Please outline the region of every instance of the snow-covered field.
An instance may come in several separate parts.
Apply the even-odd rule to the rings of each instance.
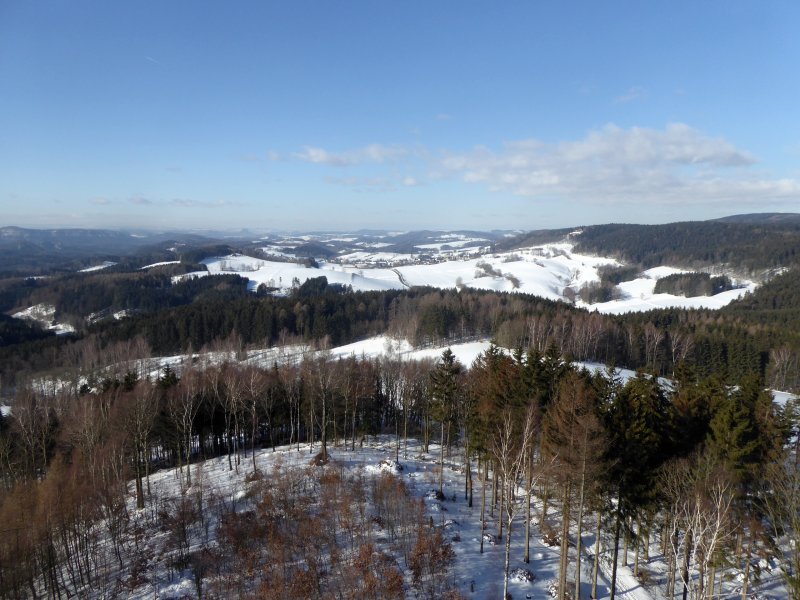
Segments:
[[[756,286],[753,282],[748,281],[738,282],[742,287],[722,292],[713,296],[684,297],[667,294],[657,294],[653,291],[658,280],[669,275],[686,272],[682,270],[668,267],[656,267],[643,272],[641,277],[634,280],[620,283],[618,287],[625,297],[622,299],[588,305],[578,301],[578,305],[607,314],[619,314],[631,312],[641,312],[654,309],[674,307],[689,308],[719,309],[747,293],[755,290]]]
[[[35,305],[11,315],[13,317],[35,322],[40,324],[42,328],[50,330],[60,335],[74,332],[75,328],[71,325],[64,323],[59,323],[55,322],[55,306],[43,303]]]
[[[233,273],[249,279],[253,291],[261,284],[287,292],[294,286],[302,284],[310,278],[324,276],[332,283],[352,286],[354,291],[370,291],[396,289],[414,286],[429,286],[442,289],[463,287],[504,292],[525,293],[553,300],[566,300],[585,285],[600,281],[598,267],[621,265],[614,259],[574,253],[570,243],[558,243],[527,248],[505,253],[485,254],[478,258],[458,258],[436,262],[408,264],[415,255],[378,252],[356,252],[338,257],[337,262],[321,262],[319,268],[307,267],[301,264],[265,260],[242,255],[233,255],[211,258],[204,261],[209,274]],[[756,287],[749,281],[738,282],[743,287],[708,297],[688,297],[653,293],[658,278],[683,271],[668,267],[658,267],[644,272],[641,277],[618,285],[622,299],[602,303],[586,304],[578,301],[578,306],[604,313],[615,314],[670,307],[719,309]],[[201,276],[205,273],[190,273],[176,278]],[[399,265],[391,268],[371,264]]]
[[[79,272],[84,273],[89,273],[99,271],[108,268],[117,264],[116,262],[109,261],[105,261],[98,265],[93,266],[79,270]]]
[[[621,266],[615,259],[574,253],[571,243],[556,243],[520,249],[510,252],[457,257],[458,247],[450,255],[442,250],[448,241],[427,245],[438,254],[438,261],[420,262],[418,255],[363,251],[339,256],[335,261],[320,261],[317,269],[299,263],[257,258],[239,254],[209,258],[203,261],[207,270],[174,276],[171,282],[176,283],[184,279],[224,274],[240,275],[249,281],[248,288],[253,292],[262,284],[283,296],[311,278],[325,276],[329,283],[349,286],[355,291],[379,291],[421,286],[443,289],[459,289],[463,287],[501,292],[523,293],[554,300],[571,301],[583,286],[601,281],[597,269],[604,266]],[[685,271],[664,266],[647,270],[637,279],[618,284],[621,299],[587,305],[578,299],[576,306],[609,314],[617,314],[671,307],[717,309],[754,290],[756,285],[748,280],[735,282],[742,287],[712,296],[687,297],[654,293],[655,284],[661,277]],[[38,304],[12,316],[36,320],[59,334],[75,331],[70,325],[53,323],[53,307]],[[449,242],[454,245],[482,242],[477,238],[454,239]],[[293,257],[274,246],[268,246],[263,249],[285,258]],[[179,262],[165,261],[144,266],[143,270]],[[115,263],[106,263],[83,271],[93,271],[108,267]],[[475,248],[462,248],[471,252]]]
[[[165,261],[154,263],[141,267],[140,270],[147,270],[156,267],[175,264],[179,264],[180,262],[179,260],[175,260],[173,261]]]

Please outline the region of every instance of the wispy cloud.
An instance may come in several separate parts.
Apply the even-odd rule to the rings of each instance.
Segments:
[[[757,166],[756,157],[723,138],[710,136],[685,124],[675,123],[660,129],[640,127],[623,128],[610,124],[576,139],[548,142],[533,138],[511,141],[498,148],[479,146],[467,151],[441,150],[435,152],[420,145],[408,147],[377,144],[339,153],[316,147],[308,147],[290,157],[314,164],[344,168],[345,176],[325,178],[328,183],[349,187],[359,191],[384,192],[420,185],[423,180],[408,173],[424,173],[426,182],[457,178],[469,184],[481,185],[494,192],[505,192],[537,200],[559,200],[600,205],[633,203],[657,205],[692,204],[780,202],[800,200],[800,180],[789,177],[774,178]]]
[[[483,184],[493,191],[505,191],[532,198],[558,198],[605,204],[632,202],[651,203],[694,203],[785,198],[797,198],[800,194],[800,182],[790,179],[773,179],[751,172],[756,159],[722,138],[712,138],[684,124],[671,124],[662,130],[639,128],[624,129],[611,125],[590,133],[582,139],[552,144],[533,139],[508,143],[499,152],[480,146],[467,153],[446,153],[441,160],[441,169],[470,183]]]
[[[448,121],[453,119],[453,116],[449,114],[445,113],[440,113],[435,116],[436,120],[443,121]]]
[[[175,198],[170,200],[152,199],[141,196],[133,196],[127,201],[131,204],[139,206],[173,207],[184,208],[213,208],[236,207],[244,206],[245,204],[226,200],[210,201],[205,201],[183,198]]]
[[[648,94],[647,90],[641,86],[631,86],[624,94],[620,95],[615,98],[615,103],[627,103],[647,98]]]
[[[185,208],[212,208],[235,207],[245,206],[242,203],[224,200],[214,201],[203,201],[188,199],[176,198],[168,202],[169,205]]]
[[[366,163],[381,164],[398,160],[408,155],[408,150],[401,146],[387,146],[379,144],[371,144],[360,148],[342,152],[332,152],[322,148],[310,146],[305,146],[302,152],[294,153],[293,157],[302,161],[318,164],[339,167],[352,166]]]
[[[384,177],[362,177],[358,176],[336,177],[330,176],[325,178],[325,181],[331,184],[347,187],[352,189],[357,192],[382,193],[391,192],[397,189],[396,183],[390,178]]]
[[[99,205],[103,206],[111,204],[111,202],[109,199],[102,197],[96,197],[88,200],[89,203],[95,205]]]

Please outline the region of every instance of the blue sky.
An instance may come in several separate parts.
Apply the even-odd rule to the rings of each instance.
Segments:
[[[800,5],[795,2],[423,2],[166,2],[6,1],[0,3],[0,225],[105,227],[301,229],[414,228],[531,229],[608,222],[654,223],[766,211],[800,211],[800,35]]]

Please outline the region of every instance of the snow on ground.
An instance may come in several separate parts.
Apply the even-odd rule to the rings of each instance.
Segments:
[[[75,332],[75,328],[71,325],[64,323],[59,323],[55,321],[55,306],[45,303],[41,303],[10,315],[13,317],[35,322],[40,324],[43,328],[54,332],[58,335],[66,334]]]
[[[350,356],[371,358],[386,357],[394,357],[404,360],[421,360],[430,359],[435,360],[441,357],[442,353],[446,348],[450,348],[458,360],[468,368],[477,357],[487,349],[490,344],[488,340],[460,343],[447,346],[416,349],[406,340],[397,340],[388,336],[377,336],[372,338],[335,348],[331,352],[332,356],[345,358]]]
[[[173,260],[175,261],[167,261],[159,262],[147,265],[140,268],[140,270],[145,270],[156,267],[175,264],[180,264],[181,261],[177,260]]]
[[[462,248],[469,245],[474,247],[475,246],[480,245],[481,242],[488,244],[489,240],[482,238],[471,238],[460,236],[442,236],[443,241],[435,243],[421,244],[415,245],[416,248],[428,250],[437,250],[439,251],[457,248]]]
[[[261,251],[266,254],[290,259],[293,259],[297,258],[295,254],[287,251],[286,247],[274,245],[267,246],[261,247]]]
[[[407,447],[401,442],[397,461],[397,440],[391,436],[369,437],[363,447],[351,452],[341,447],[328,446],[334,464],[352,474],[361,472],[367,477],[377,477],[384,473],[391,473],[405,482],[412,496],[421,498],[434,526],[441,529],[456,554],[452,574],[458,590],[468,598],[499,598],[503,589],[504,543],[484,543],[484,553],[480,554],[480,486],[476,485],[472,509],[464,498],[462,466],[456,449],[445,461],[444,482],[444,501],[429,492],[438,488],[439,447],[432,444],[426,454],[418,441],[409,439]],[[518,517],[512,535],[511,569],[529,569],[536,578],[532,581],[510,579],[509,590],[514,598],[548,598],[548,585],[558,576],[559,548],[545,546],[535,529],[531,539],[531,563],[522,562],[524,539],[523,519]],[[247,508],[249,484],[245,478],[252,470],[250,457],[243,457],[239,472],[229,470],[226,457],[221,457],[192,465],[194,486],[187,493],[194,493],[200,485],[204,486],[203,496],[216,498],[243,511]],[[158,560],[158,549],[165,537],[162,532],[153,532],[146,542],[152,549],[154,571],[148,583],[132,590],[128,597],[133,599],[181,597],[196,598],[196,592],[190,569],[172,572]],[[257,452],[256,460],[260,471],[269,474],[277,463],[283,471],[293,467],[306,468],[313,454],[307,443],[299,448],[279,447],[276,452],[265,450]],[[151,484],[156,502],[182,495],[175,468],[152,474]],[[380,525],[373,525],[372,540],[379,548],[387,546],[388,537]],[[495,523],[487,508],[487,531],[493,531]],[[608,597],[608,583],[600,582],[601,598]],[[408,586],[405,597],[416,598],[415,591]],[[408,575],[408,569],[400,557],[399,566]],[[636,596],[636,600],[651,600],[651,595]],[[192,548],[200,548],[196,541]],[[132,497],[130,510],[134,511]]]
[[[262,283],[271,288],[278,288],[283,294],[312,277],[327,276],[329,283],[353,286],[353,291],[375,291],[417,286],[428,286],[443,289],[463,287],[496,291],[525,293],[554,300],[565,300],[586,285],[600,280],[598,267],[621,264],[614,259],[573,253],[573,244],[559,243],[520,249],[510,252],[484,255],[478,258],[441,260],[433,263],[414,263],[416,255],[381,252],[355,252],[337,257],[336,262],[320,262],[318,269],[295,263],[271,261],[237,254],[203,260],[210,274],[234,273],[249,279],[251,291]],[[579,301],[578,306],[611,314],[671,307],[719,309],[756,287],[752,282],[741,282],[742,288],[721,293],[714,296],[689,298],[667,294],[654,294],[655,283],[660,278],[685,271],[665,266],[646,270],[640,278],[619,284],[623,299],[589,305]],[[201,275],[197,272],[174,277],[173,281]],[[432,248],[442,244],[427,244]],[[392,269],[384,265],[398,265]]]
[[[401,264],[410,262],[414,260],[414,255],[407,253],[379,252],[358,251],[341,255],[336,258],[341,262],[348,263],[369,263],[374,264],[378,263],[395,264]],[[380,247],[374,244],[368,247]],[[383,244],[383,246],[388,246],[392,244]]]
[[[174,285],[184,280],[191,279],[208,276],[210,274],[209,271],[193,271],[191,272],[171,277],[171,283]]]
[[[791,400],[798,400],[798,396],[792,393],[774,390],[770,390],[776,403],[781,406],[785,406]]]
[[[675,307],[692,308],[718,309],[741,297],[746,293],[754,291],[756,286],[753,282],[746,281],[740,282],[743,287],[727,291],[711,296],[686,297],[667,294],[655,294],[654,290],[658,279],[674,274],[687,272],[669,267],[656,267],[642,273],[643,277],[630,281],[620,283],[618,287],[625,297],[621,299],[602,303],[589,304],[578,302],[579,306],[607,314],[621,314],[631,312],[641,312],[654,309]]]
[[[443,500],[437,499],[439,447],[432,443],[427,453],[419,441],[411,439],[406,443],[390,435],[368,436],[353,452],[340,445],[329,444],[329,451],[337,472],[355,475],[359,473],[368,478],[390,473],[403,480],[412,496],[421,499],[431,523],[442,531],[456,554],[450,576],[464,597],[479,599],[500,598],[502,592],[505,540],[496,538],[498,509],[491,509],[491,489],[487,489],[486,530],[481,527],[481,482],[476,477],[473,506],[469,507],[464,495],[464,469],[461,451],[457,448],[445,459]],[[216,499],[241,511],[248,509],[248,475],[252,470],[252,460],[246,453],[237,472],[229,470],[226,456],[192,465],[194,486],[183,492],[175,469],[160,471],[151,476],[153,495],[152,504],[158,505],[183,493],[196,494],[202,485],[202,497]],[[524,510],[519,511],[512,528],[510,572],[531,572],[534,580],[522,576],[509,578],[509,591],[514,598],[550,598],[550,589],[558,579],[559,547],[545,544],[540,527],[542,502],[533,496],[530,561],[524,564]],[[147,583],[132,590],[127,597],[136,599],[177,597],[196,598],[191,570],[169,570],[158,551],[165,538],[164,532],[154,531],[146,538],[152,571]],[[306,468],[316,450],[303,443],[299,448],[283,446],[275,450],[257,450],[256,459],[259,470],[268,475],[277,464],[283,472],[294,467]],[[643,586],[633,575],[630,567],[619,566],[616,598],[623,600],[660,600],[665,597],[659,588]],[[593,515],[588,514],[582,541],[585,553],[581,563],[581,597],[589,598],[594,547]],[[642,558],[641,567],[660,585],[664,585],[667,569],[657,538],[652,536],[649,561]],[[764,570],[761,582],[754,586],[753,593],[764,599],[775,600],[787,597],[777,573]],[[598,595],[601,600],[610,597],[610,531],[602,537]],[[391,551],[386,531],[374,522],[369,536],[379,549]],[[560,521],[557,503],[552,503],[547,520],[549,527],[557,527]],[[418,597],[409,585],[408,568],[398,555],[398,565],[406,574],[406,598]],[[724,594],[731,594],[737,584],[733,569],[724,586]],[[211,540],[214,544],[216,522],[211,524]],[[482,531],[485,539],[483,553],[479,550]],[[199,540],[194,540],[191,549],[200,549]],[[131,496],[129,509],[136,514]],[[632,564],[633,548],[628,557]],[[575,581],[571,571],[568,578]]]
[[[322,268],[313,268],[300,264],[288,262],[278,262],[260,259],[242,255],[230,255],[203,260],[210,274],[237,274],[248,279],[250,283],[250,288],[254,290],[262,283],[267,286],[287,290],[298,284],[302,285],[308,279],[325,276],[331,284],[351,285],[357,291],[376,291],[394,289],[399,289],[404,287],[396,275],[389,277],[385,270],[375,270],[375,277],[362,275],[360,270],[339,265],[323,263]]]
[[[99,271],[108,268],[117,264],[116,262],[105,261],[99,265],[94,266],[82,269],[77,272],[83,273],[87,273]]]

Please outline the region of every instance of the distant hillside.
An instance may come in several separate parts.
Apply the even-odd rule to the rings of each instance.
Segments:
[[[495,251],[508,251],[516,249],[544,244],[557,242],[564,239],[572,232],[576,231],[576,228],[565,228],[563,229],[549,229],[535,230],[504,239],[497,242],[495,245]]]
[[[209,238],[191,233],[135,233],[127,231],[96,229],[31,229],[8,226],[0,228],[0,271],[29,275],[45,273],[61,270],[74,270],[86,265],[85,261],[90,259],[96,264],[107,259],[118,263],[120,257],[153,250],[156,246],[176,244],[182,247],[189,245],[208,244]]]
[[[752,277],[760,277],[774,269],[793,266],[800,262],[800,214],[766,213],[734,216],[719,220],[696,222],[679,222],[661,225],[609,224],[566,229],[532,231],[498,243],[497,248],[507,250],[569,238],[574,243],[576,252],[614,257],[628,263],[639,265],[644,269],[664,265],[696,269],[717,266]]]
[[[675,223],[660,225],[636,225],[614,224],[586,227],[576,239],[577,250],[588,253],[616,256],[628,262],[639,264],[646,268],[662,265],[668,265],[694,268],[720,265],[729,269],[757,277],[770,270],[795,265],[800,259],[800,224],[786,224],[762,225],[708,221]]]
[[[720,218],[711,221],[727,223],[765,224],[800,224],[800,213],[753,213],[749,214],[734,215]]]

